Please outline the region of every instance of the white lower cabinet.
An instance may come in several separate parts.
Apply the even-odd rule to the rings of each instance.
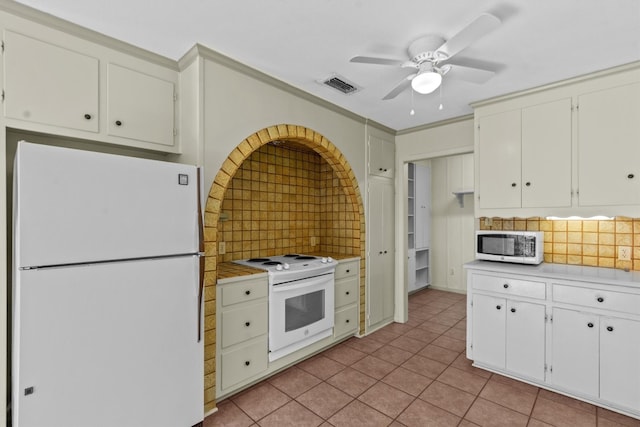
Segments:
[[[359,260],[340,262],[336,268],[335,277],[335,289],[334,296],[335,300],[334,339],[340,339],[358,333],[358,320],[359,308],[358,304],[359,298],[359,285],[360,275]]]
[[[503,265],[495,263],[475,261],[464,266],[468,269],[467,290],[468,312],[467,319],[467,356],[476,366],[584,400],[621,413],[640,419],[640,278],[636,275],[610,269],[590,267],[559,269],[552,264],[536,266]]]
[[[473,355],[476,362],[540,381],[544,380],[545,354],[545,309],[545,305],[507,299],[499,297],[478,294],[473,296]]]

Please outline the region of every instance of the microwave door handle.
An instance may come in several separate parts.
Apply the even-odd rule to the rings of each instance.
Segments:
[[[309,279],[303,279],[290,284],[272,285],[272,292],[284,292],[292,290],[298,290],[316,286],[323,283],[328,281],[330,275],[324,275]]]

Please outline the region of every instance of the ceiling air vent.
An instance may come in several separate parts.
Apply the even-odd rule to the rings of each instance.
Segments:
[[[322,81],[323,84],[333,88],[339,91],[344,94],[352,94],[360,90],[354,83],[350,82],[346,79],[344,77],[334,74]]]

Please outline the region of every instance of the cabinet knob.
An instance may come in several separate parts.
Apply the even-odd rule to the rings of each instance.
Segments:
[[[628,179],[632,179],[634,178],[634,174],[628,174],[627,177]]]
[[[350,271],[350,269],[348,269],[347,268],[346,273],[349,273]]]
[[[509,289],[509,284],[505,283],[504,285],[503,283],[503,288],[507,289],[508,287]]]
[[[385,249],[384,253],[386,254],[387,252]]]
[[[116,120],[115,123],[116,126],[121,126],[122,124],[123,123],[119,120]]]
[[[346,323],[349,323],[351,321],[348,319],[346,319]]]
[[[379,168],[379,171],[383,171],[383,168]]]
[[[251,322],[247,321],[246,323],[245,321],[245,326],[248,327],[251,325]]]
[[[591,322],[590,322],[586,325],[590,328],[593,328],[594,324]]]
[[[245,366],[249,366],[251,362],[249,361],[245,361]]]
[[[532,186],[531,185],[531,183],[530,182],[526,182],[525,186],[526,185],[528,187]]]
[[[605,329],[607,329],[607,331],[611,332],[615,329],[611,326],[609,326]]]
[[[498,310],[502,309],[501,308],[501,305],[497,305],[496,308]]]
[[[515,182],[511,184],[512,187],[516,187],[517,184]]]
[[[515,308],[511,308],[510,310],[513,314],[514,312],[515,314],[516,310]]]
[[[350,292],[348,291],[346,291],[346,295],[350,295]]]
[[[250,295],[251,293],[251,291],[250,290],[246,290],[245,293],[245,295]]]
[[[379,254],[383,254],[382,250],[381,252],[380,250]]]
[[[91,114],[84,114],[84,118],[87,120],[91,120],[92,116]]]
[[[604,299],[603,297],[597,297],[597,302],[601,303],[605,300]]]

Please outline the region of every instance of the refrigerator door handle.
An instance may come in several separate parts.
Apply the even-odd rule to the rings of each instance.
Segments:
[[[201,199],[201,168],[197,167],[197,202],[198,230],[199,264],[198,294],[197,325],[197,342],[201,342],[202,338],[203,297],[204,291],[205,261],[204,229]]]

